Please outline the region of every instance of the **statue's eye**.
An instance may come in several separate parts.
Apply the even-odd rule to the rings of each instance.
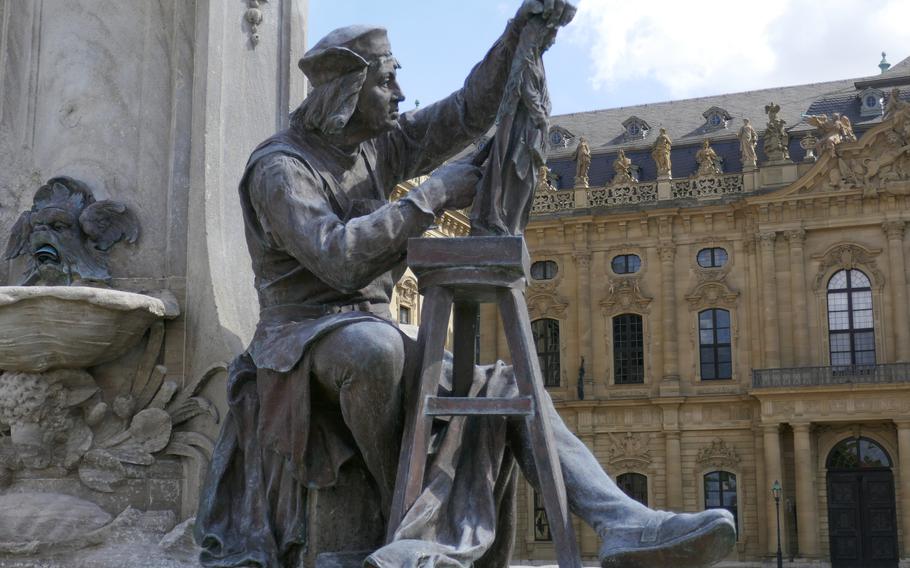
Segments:
[[[63,231],[67,229],[68,228],[68,224],[61,222],[55,222],[52,224],[52,228],[56,231]]]

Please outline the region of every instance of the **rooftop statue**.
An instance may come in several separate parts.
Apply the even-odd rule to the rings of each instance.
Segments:
[[[838,113],[834,113],[830,119],[827,115],[807,115],[805,121],[816,128],[817,140],[814,148],[816,156],[820,157],[826,152],[834,152],[837,145],[846,141],[848,142],[856,140],[849,118]]]
[[[705,139],[701,147],[696,155],[696,161],[698,165],[697,175],[702,176],[719,175],[721,171],[719,163],[719,157],[710,145],[710,141]]]
[[[616,185],[632,183],[636,181],[632,174],[632,162],[625,154],[623,149],[620,149],[616,159],[613,163],[613,167],[615,174],[611,182],[611,185]]]
[[[743,119],[743,125],[740,130],[738,136],[740,142],[741,156],[741,160],[744,168],[752,168],[756,167],[757,161],[756,151],[757,139],[757,134],[749,119]]]
[[[656,164],[658,177],[671,177],[671,156],[672,142],[667,133],[665,128],[661,127],[658,135],[652,147],[651,155]]]
[[[403,374],[414,365],[417,347],[391,320],[388,307],[393,286],[403,272],[408,238],[421,235],[443,210],[471,206],[481,179],[515,166],[509,175],[540,167],[534,158],[538,142],[510,156],[490,149],[492,165],[483,171],[476,165],[484,154],[442,165],[490,128],[510,97],[545,91],[542,77],[533,72],[537,56],[576,12],[565,0],[526,0],[481,62],[470,73],[460,90],[437,103],[399,114],[403,94],[396,77],[398,66],[384,28],[353,26],[332,31],[304,55],[299,64],[314,89],[293,114],[290,127],[262,143],[251,156],[238,190],[260,303],[260,321],[250,347],[231,364],[228,385],[229,413],[217,444],[197,515],[196,536],[204,567],[295,566],[306,547],[307,527],[329,522],[341,536],[351,534],[358,503],[336,510],[331,519],[308,517],[308,490],[335,487],[343,465],[362,461],[380,498],[382,519],[388,519],[396,478],[404,412]],[[424,490],[388,543],[377,542],[363,565],[376,568],[508,566],[511,549],[516,463],[530,481],[537,478],[526,424],[492,417],[472,417],[457,427],[441,427],[424,483]],[[551,423],[570,508],[604,539],[599,555],[603,566],[706,566],[726,556],[735,542],[734,518],[724,509],[684,515],[652,510],[625,495],[606,474],[588,448],[569,431],[547,398],[539,412]],[[474,388],[479,396],[503,396],[516,390],[511,368],[501,363],[474,369]],[[507,134],[511,140],[539,129],[537,100],[523,120],[517,107]],[[387,199],[398,182],[435,172],[399,201]],[[512,91],[518,64],[531,84]],[[480,187],[492,188],[496,180],[484,180]],[[516,156],[517,165],[502,166]]]
[[[574,157],[576,164],[575,187],[589,187],[589,179],[588,175],[591,163],[591,152],[586,138],[581,137],[575,152]]]
[[[771,162],[778,162],[790,159],[788,146],[789,144],[789,136],[785,129],[786,121],[778,117],[781,107],[775,103],[771,103],[765,106],[765,111],[768,116],[768,122],[767,127],[764,133],[764,144],[763,148],[767,159]]]

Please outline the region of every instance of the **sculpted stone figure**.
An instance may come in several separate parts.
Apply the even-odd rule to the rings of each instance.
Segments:
[[[22,213],[12,230],[5,254],[7,261],[23,255],[28,255],[28,265],[20,285],[70,285],[105,286],[111,278],[108,268],[108,255],[112,246],[122,240],[135,244],[139,234],[139,224],[132,212],[121,202],[109,200],[96,201],[90,189],[83,183],[69,177],[62,176],[49,179],[35,194],[32,208]]]
[[[719,163],[719,158],[715,151],[711,148],[709,140],[705,139],[701,147],[696,155],[696,161],[698,165],[697,175],[702,176],[719,175],[721,171]]]
[[[789,136],[785,129],[786,121],[777,117],[781,107],[773,102],[765,106],[765,111],[768,116],[768,122],[767,127],[764,133],[764,151],[767,158],[770,162],[778,162],[790,159],[788,146],[789,144]]]
[[[651,155],[656,165],[658,177],[671,177],[671,156],[672,142],[667,134],[666,129],[662,127],[652,147]]]
[[[613,167],[615,174],[611,182],[611,185],[616,185],[632,183],[636,181],[632,174],[632,163],[630,159],[626,157],[623,149],[620,149],[616,159],[613,163]]]
[[[250,347],[231,364],[228,382],[229,413],[217,444],[196,520],[196,538],[203,548],[202,564],[211,567],[292,567],[305,547],[308,527],[329,521],[342,536],[350,531],[348,508],[337,508],[331,519],[307,518],[308,489],[331,489],[347,462],[362,461],[381,500],[381,517],[388,519],[397,468],[405,404],[403,378],[416,356],[415,342],[398,329],[389,316],[389,295],[403,271],[408,237],[420,236],[444,209],[468,207],[482,172],[468,160],[441,165],[493,126],[523,29],[535,20],[554,30],[570,21],[576,9],[564,1],[526,0],[486,56],[470,73],[461,90],[438,102],[399,115],[398,104],[405,99],[396,77],[397,64],[384,28],[354,26],[332,31],[299,61],[314,90],[293,114],[290,126],[254,150],[238,189],[259,297],[261,318]],[[511,547],[516,464],[533,484],[537,478],[526,423],[495,417],[473,417],[439,425],[422,493],[395,532],[393,539],[370,554],[363,565],[375,568],[508,567]],[[602,566],[706,566],[726,556],[736,540],[733,517],[723,509],[685,515],[654,511],[626,496],[602,469],[588,448],[567,429],[548,398],[539,412],[551,422],[570,508],[604,539],[600,552]],[[480,395],[503,396],[516,393],[511,368],[501,363],[474,369],[474,388]],[[387,200],[396,183],[435,171],[433,175],[398,201]]]
[[[536,191],[541,192],[551,192],[556,191],[556,187],[554,187],[550,180],[550,169],[543,163],[538,169],[537,182],[537,187]]]
[[[582,137],[579,142],[574,157],[576,165],[575,187],[589,187],[589,181],[588,174],[591,163],[591,154],[589,146],[586,139]]]
[[[741,158],[742,164],[744,168],[752,168],[756,167],[757,163],[756,144],[757,146],[757,134],[749,119],[743,119],[743,125],[740,130],[738,136],[740,142]]]
[[[806,116],[806,121],[817,128],[817,140],[815,146],[815,152],[816,156],[820,157],[826,152],[834,152],[836,146],[845,141],[855,141],[856,139],[853,129],[848,117],[839,115],[841,113],[834,113],[831,119],[826,115],[812,115]]]

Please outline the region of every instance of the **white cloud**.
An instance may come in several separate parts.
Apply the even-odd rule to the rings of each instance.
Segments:
[[[593,89],[610,91],[633,87],[636,81],[655,81],[665,86],[673,98],[697,96],[784,85],[848,78],[876,74],[881,50],[889,51],[889,61],[893,64],[910,54],[910,0],[827,0],[823,2],[804,0],[658,0],[631,2],[627,0],[581,0],[575,22],[567,31],[571,42],[587,46],[591,69],[590,82]]]

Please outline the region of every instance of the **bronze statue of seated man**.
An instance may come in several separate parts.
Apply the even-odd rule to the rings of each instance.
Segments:
[[[261,310],[252,345],[231,366],[228,388],[229,413],[219,439],[197,516],[196,537],[203,548],[202,561],[205,566],[291,566],[306,543],[307,489],[332,487],[342,466],[356,456],[362,459],[379,492],[383,516],[387,518],[395,484],[405,406],[402,383],[415,354],[414,343],[391,322],[388,307],[393,287],[403,272],[407,239],[421,235],[444,209],[469,207],[482,172],[468,161],[442,164],[486,132],[493,124],[521,30],[531,18],[543,18],[553,29],[569,23],[576,9],[564,0],[526,0],[501,36],[458,91],[437,103],[398,115],[403,97],[386,32],[380,28],[353,26],[331,32],[304,55],[299,64],[314,89],[292,116],[290,125],[253,151],[239,189]],[[524,425],[497,417],[475,417],[450,423],[437,437],[423,493],[397,530],[395,540],[372,553],[364,564],[379,568],[450,566],[508,566],[511,547],[511,499],[515,486],[515,463],[533,485],[537,479]],[[602,566],[706,566],[726,556],[736,539],[733,518],[725,509],[682,515],[652,510],[626,496],[608,476],[587,447],[570,432],[547,399],[542,412],[552,424],[571,509],[602,537]],[[500,362],[474,371],[477,395],[507,396],[513,387],[510,368]],[[388,201],[395,184],[436,171],[432,176],[399,201]]]

